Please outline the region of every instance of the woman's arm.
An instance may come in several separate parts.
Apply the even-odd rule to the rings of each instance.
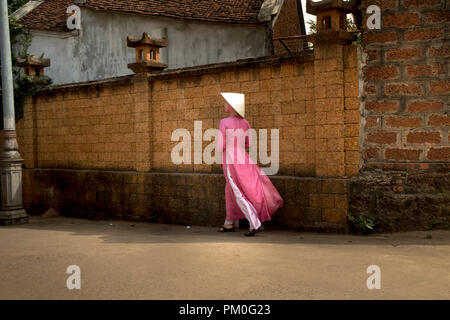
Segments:
[[[226,128],[223,119],[220,122],[219,127],[219,131],[217,145],[217,151],[219,151],[221,152],[225,150],[226,146]]]

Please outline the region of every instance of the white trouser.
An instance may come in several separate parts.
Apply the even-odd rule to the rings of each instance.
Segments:
[[[252,204],[244,198],[238,187],[237,187],[232,178],[228,166],[227,167],[227,175],[235,197],[237,203],[239,207],[249,222],[250,226],[250,230],[258,229],[261,225],[261,223],[256,213],[256,211]],[[233,220],[226,220],[224,224],[233,224]]]
[[[224,224],[227,225],[234,225],[234,227],[239,228],[239,220],[225,220]]]

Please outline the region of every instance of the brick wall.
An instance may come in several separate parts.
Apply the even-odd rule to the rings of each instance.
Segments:
[[[25,206],[28,213],[41,214],[52,207],[63,215],[95,219],[119,219],[190,225],[208,225],[217,226],[223,223],[225,215],[225,180],[222,174],[143,172],[115,170],[114,171],[73,169],[25,169],[23,177]],[[270,178],[283,197],[286,204],[273,216],[272,225],[310,231],[346,231],[346,226],[341,220],[346,217],[348,206],[347,201],[348,181],[344,179],[317,178],[282,176],[275,176]]]
[[[280,174],[315,176],[315,160],[314,137],[307,128],[314,126],[315,111],[312,106],[314,98],[312,92],[314,85],[313,80],[314,64],[311,54],[292,59],[273,59],[250,66],[242,66],[233,70],[226,70],[202,75],[201,72],[178,75],[174,80],[169,77],[156,77],[152,82],[151,104],[154,112],[154,120],[153,135],[155,142],[153,165],[156,171],[222,172],[220,166],[200,165],[174,165],[171,161],[170,155],[172,148],[179,142],[171,142],[171,132],[178,128],[187,128],[193,137],[194,121],[202,120],[203,129],[218,128],[220,120],[228,115],[224,111],[224,101],[219,92],[241,92],[246,94],[246,118],[254,129],[280,129]],[[268,145],[270,151],[270,131]],[[203,148],[209,143],[205,142]]]
[[[357,51],[355,46],[350,46],[343,49],[341,45],[340,53],[337,47],[332,47],[321,56],[306,53],[294,59],[269,59],[252,67],[247,65],[233,71],[218,71],[210,74],[194,76],[189,73],[185,76],[178,74],[176,79],[170,79],[170,75],[156,77],[152,82],[151,106],[154,112],[153,121],[153,135],[155,142],[153,165],[154,169],[160,171],[168,171],[221,172],[220,166],[198,165],[173,165],[170,159],[170,152],[177,142],[170,143],[171,132],[177,128],[189,129],[192,137],[194,120],[202,120],[204,129],[218,127],[221,118],[226,117],[220,92],[241,92],[246,94],[246,117],[254,129],[280,129],[280,174],[299,176],[310,176],[341,177],[345,175],[355,175],[358,171],[358,151],[359,121]],[[270,138],[268,144],[270,151]]]
[[[218,128],[220,120],[227,116],[223,107],[224,101],[219,92],[241,92],[246,94],[246,117],[254,129],[279,129],[280,139],[280,174],[299,176],[322,176],[337,177],[357,173],[356,149],[358,132],[359,112],[355,103],[357,98],[357,72],[356,47],[352,46],[340,51],[338,57],[334,54],[315,58],[312,52],[282,57],[259,59],[243,62],[172,71],[157,75],[126,77],[106,81],[56,87],[27,100],[24,119],[18,122],[18,135],[19,147],[27,168],[63,168],[181,172],[221,172],[220,165],[192,164],[174,165],[171,160],[171,151],[178,142],[171,142],[172,132],[178,128],[188,129],[193,137],[194,121],[202,121],[203,131],[210,128]],[[270,151],[270,130],[268,145]],[[210,143],[204,142],[203,148]]]
[[[347,211],[347,181],[341,177],[357,173],[358,126],[359,114],[357,103],[357,69],[356,46],[333,46],[327,51],[308,52],[169,71],[158,74],[139,74],[132,76],[56,87],[27,100],[24,118],[17,123],[19,148],[25,160],[24,187],[25,206],[31,212],[40,213],[52,206],[64,214],[102,218],[122,218],[152,220],[179,223],[215,224],[224,217],[223,180],[220,165],[174,165],[171,160],[171,150],[178,142],[171,142],[172,131],[179,128],[188,129],[193,137],[194,121],[202,120],[203,129],[218,128],[220,119],[226,117],[220,92],[233,91],[246,93],[246,117],[254,129],[280,129],[280,175],[271,178],[284,198],[285,204],[274,219],[275,224],[311,230],[344,230]]]
[[[388,168],[420,165],[424,168],[450,160],[449,129],[450,120],[448,113],[450,92],[449,69],[450,52],[449,41],[449,3],[444,0],[419,1],[415,0],[403,0],[401,1],[365,1],[363,9],[370,4],[379,4],[382,9],[382,23],[381,30],[364,30],[363,35],[363,80],[364,92],[362,96],[362,107],[364,119],[362,152],[365,167],[383,167]]]
[[[282,8],[280,12],[273,28],[273,38],[291,36],[296,36],[301,34],[300,27],[299,16],[298,18],[297,0],[284,0]],[[284,42],[289,48],[293,52],[303,50],[304,42],[298,39],[294,40],[284,40]],[[274,41],[273,44],[275,54],[283,54],[288,52],[284,46],[278,41]]]
[[[335,44],[324,47],[315,47],[315,54],[316,60],[314,78],[314,101],[309,107],[313,110],[314,120],[307,123],[315,123],[315,126],[307,126],[308,136],[314,136],[316,172],[318,176],[352,176],[358,174],[359,166],[359,128],[360,118],[358,93],[358,70],[357,47]]]
[[[274,217],[274,223],[308,230],[347,230],[346,214],[370,216],[376,223],[376,230],[403,230],[450,226],[449,123],[448,117],[449,95],[448,5],[446,1],[391,0],[387,1],[363,1],[363,11],[370,3],[382,6],[382,29],[377,31],[363,29],[361,51],[354,45],[316,43],[314,51],[162,72],[148,75],[143,74],[94,82],[55,87],[26,102],[24,119],[18,122],[19,149],[25,159],[24,196],[27,211],[39,213],[52,206],[67,214],[94,217],[137,219],[176,223],[217,224],[224,218],[223,179],[219,165],[173,165],[169,154],[177,142],[171,142],[171,132],[178,128],[188,129],[193,137],[194,120],[202,120],[203,130],[218,127],[220,119],[226,116],[220,92],[238,91],[246,94],[246,114],[252,128],[280,129],[280,174],[271,178],[285,200],[285,205]]]
[[[134,170],[137,161],[136,152],[135,119],[135,106],[131,77],[115,82],[109,82],[108,85],[96,86],[72,87],[45,93],[28,100],[24,108],[24,118],[18,122],[17,130],[18,134],[19,150],[25,161],[26,168],[109,168]]]
[[[374,4],[380,6],[382,21],[381,30],[368,30],[364,19],[362,32],[361,87],[361,169],[359,175],[351,178],[349,184],[349,211],[352,215],[370,217],[376,222],[376,229],[390,231],[442,228],[450,228],[450,186],[449,103],[450,99],[449,62],[450,58],[449,41],[449,2],[442,0],[405,0],[371,1],[362,1],[363,15],[368,5]]]

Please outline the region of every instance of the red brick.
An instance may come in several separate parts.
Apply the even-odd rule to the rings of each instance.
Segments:
[[[423,29],[407,31],[405,34],[405,40],[411,41],[418,40],[423,40],[440,39],[444,37],[444,29],[442,28],[430,28],[426,29]]]
[[[383,32],[379,33],[379,32],[375,33],[370,32],[366,33],[363,33],[362,39],[364,44],[369,45],[369,44],[380,43],[392,43],[397,42],[398,38],[398,36],[396,32]]]
[[[418,112],[437,111],[441,111],[443,107],[443,102],[438,100],[431,101],[421,100],[413,100],[415,101],[410,101],[408,104],[408,111],[411,112]]]
[[[428,125],[431,126],[450,126],[450,116],[444,115],[436,115],[434,114],[430,116],[428,120]]]
[[[420,24],[420,16],[416,13],[406,13],[402,14],[394,14],[384,15],[383,24],[384,27],[408,27],[419,26]]]
[[[393,132],[375,132],[377,133],[372,133],[367,135],[366,142],[370,143],[381,144],[395,144],[397,141],[397,133]]]
[[[450,147],[445,147],[441,148],[430,148],[430,149],[427,154],[427,158],[430,160],[437,160],[446,161],[450,160]]]
[[[383,0],[380,4],[381,9],[396,9],[398,5],[398,0]]]
[[[379,54],[377,50],[368,50],[366,51],[367,55],[367,60],[368,62],[372,62],[378,60],[379,58]]]
[[[419,48],[408,48],[406,49],[392,49],[387,51],[386,56],[387,60],[390,61],[406,60],[415,59],[421,57],[421,49]]]
[[[397,112],[399,107],[399,101],[393,100],[383,101],[379,101],[373,100],[375,101],[367,101],[366,105],[366,109],[373,112]]]
[[[391,160],[419,160],[421,152],[421,150],[407,149],[388,149],[385,151],[385,155],[386,159]]]
[[[441,141],[441,136],[440,132],[410,132],[407,136],[407,142],[410,143],[440,143]]]
[[[393,79],[398,77],[399,73],[398,67],[394,66],[370,66],[368,67],[364,67],[363,71],[364,73],[364,79],[369,81],[372,80],[378,80]]]
[[[421,118],[405,117],[387,117],[386,120],[386,124],[388,127],[397,128],[416,128],[421,126],[422,120]]]
[[[364,92],[365,90],[366,94],[376,94],[377,90],[375,85],[367,85],[367,83],[364,87]]]
[[[377,117],[369,117],[371,116],[365,118],[366,122],[365,127],[368,128],[373,128],[378,126],[379,122],[379,118]]]
[[[425,6],[429,6],[436,5],[441,3],[441,0],[403,0],[404,6],[407,7],[414,7]]]
[[[376,159],[379,158],[380,153],[380,149],[378,148],[368,148],[363,151],[363,158],[366,160],[372,159]]]
[[[450,81],[448,80],[442,80],[444,81],[439,81],[431,82],[430,85],[430,94],[434,94],[438,95],[443,94],[450,94]]]
[[[450,45],[446,45],[448,46],[432,47],[429,50],[429,55],[435,57],[450,57]]]
[[[448,10],[444,10],[440,11],[430,12],[426,14],[427,20],[430,23],[437,23],[446,22],[450,21],[450,11]]]
[[[396,9],[398,5],[399,0],[385,0],[381,1],[377,1],[376,3],[382,10],[387,9]],[[367,10],[367,7],[372,4],[373,1],[369,1],[369,3],[366,2],[368,1],[364,1],[362,2],[363,6],[363,10]]]
[[[415,78],[424,77],[435,77],[439,75],[440,74],[444,74],[445,72],[445,65],[441,64],[436,64],[438,65],[408,65],[406,71],[407,71],[407,75]]]
[[[386,87],[385,91],[387,95],[421,95],[423,92],[422,87],[420,84],[416,83],[394,83],[390,84],[387,84]]]

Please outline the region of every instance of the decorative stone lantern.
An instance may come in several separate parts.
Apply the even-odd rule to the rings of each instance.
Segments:
[[[340,43],[344,44],[355,40],[355,36],[347,32],[347,14],[357,11],[358,1],[354,0],[347,1],[339,0],[323,0],[318,2],[314,2],[311,0],[307,0],[306,11],[310,14],[317,16],[316,24],[318,33],[308,36],[309,40],[313,42],[317,42]]]
[[[43,77],[44,75],[44,68],[50,66],[50,59],[40,59],[36,57],[33,55],[29,56],[28,55],[25,59],[17,58],[17,65],[24,68],[24,74],[25,76],[36,77]]]
[[[133,38],[129,36],[127,38],[127,46],[130,47],[135,48],[136,52],[136,62],[128,64],[128,68],[132,69],[136,73],[152,72],[161,71],[169,66],[165,63],[160,62],[160,48],[168,47],[168,43],[166,39],[151,39],[145,31],[141,39]]]

